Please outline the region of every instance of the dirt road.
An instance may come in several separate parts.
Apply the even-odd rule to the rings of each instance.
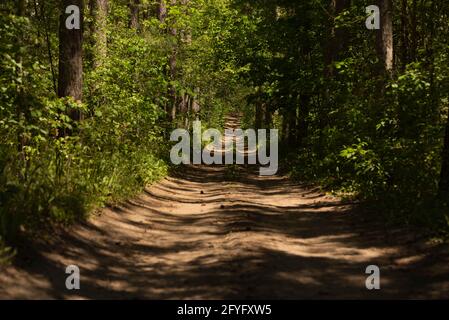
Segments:
[[[383,225],[334,198],[320,194],[318,190],[299,185],[282,176],[259,177],[256,171],[240,167],[237,176],[230,180],[224,166],[190,166],[176,176],[170,177],[151,187],[138,197],[118,207],[104,209],[87,222],[57,236],[58,241],[22,248],[22,253],[15,263],[0,273],[0,298],[99,298],[154,299],[287,298],[314,298],[321,299],[344,298],[449,298],[449,254],[445,248],[431,247],[411,237],[404,231],[386,230]],[[65,288],[65,267],[72,264],[79,266],[81,273],[81,290],[71,292]],[[373,263],[381,268],[381,290],[368,291],[365,286],[365,268]]]

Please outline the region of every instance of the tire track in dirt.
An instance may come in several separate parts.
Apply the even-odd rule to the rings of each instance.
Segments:
[[[143,194],[116,207],[102,209],[87,222],[61,233],[51,242],[39,241],[24,247],[15,263],[0,273],[0,298],[65,298],[96,299],[109,298],[146,299],[299,298],[418,298],[429,297],[448,298],[448,255],[446,249],[427,245],[408,236],[407,232],[387,230],[377,220],[368,219],[351,206],[335,198],[321,194],[319,190],[297,184],[282,176],[259,177],[251,167],[240,167],[234,182],[227,180],[225,166],[188,166],[176,176],[169,177],[145,190]],[[81,290],[74,292],[65,289],[65,265],[76,264],[81,268]],[[365,267],[373,263],[381,267],[381,291],[368,291],[365,287]]]
[[[433,246],[410,236],[411,231],[386,229],[379,218],[361,212],[351,204],[345,204],[336,198],[322,194],[320,190],[296,183],[284,176],[258,176],[258,167],[246,166],[185,166],[182,171],[148,188],[139,196],[113,208],[105,208],[95,213],[87,222],[55,235],[51,241],[40,240],[21,244],[20,255],[13,265],[0,271],[0,298],[8,298],[141,299],[262,299],[403,298],[449,298],[449,253],[446,246]],[[81,273],[81,290],[69,292],[65,287],[65,267],[72,264],[79,266]],[[381,267],[381,290],[371,292],[365,288],[366,267],[372,264]],[[237,118],[230,118],[227,123],[229,128],[235,128],[238,124]]]

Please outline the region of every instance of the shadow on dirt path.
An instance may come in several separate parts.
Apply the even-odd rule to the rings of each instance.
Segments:
[[[136,299],[253,299],[257,298],[290,299],[304,298],[319,299],[348,298],[449,298],[449,253],[445,247],[431,246],[409,236],[404,230],[388,230],[376,219],[370,219],[352,206],[332,197],[321,194],[319,190],[295,183],[282,176],[258,177],[256,168],[239,167],[229,180],[229,168],[222,166],[186,166],[182,172],[148,188],[139,196],[117,207],[103,209],[87,222],[61,234],[51,243],[31,244],[23,249],[15,264],[4,269],[0,275],[0,298],[7,299],[70,298],[93,299],[117,298]],[[71,264],[79,266],[81,273],[81,290],[68,292],[65,287],[65,267]],[[373,263],[381,268],[381,290],[368,291],[365,287],[365,268]]]

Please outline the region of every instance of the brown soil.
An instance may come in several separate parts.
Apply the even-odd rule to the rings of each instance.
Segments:
[[[230,182],[224,166],[189,166],[178,176],[169,177],[157,184],[150,187],[140,196],[117,207],[103,209],[87,222],[57,236],[58,241],[34,243],[23,249],[13,265],[6,268],[0,273],[0,298],[9,299],[71,298],[92,299],[116,298],[135,299],[189,299],[314,298],[321,299],[344,298],[449,298],[449,253],[445,247],[429,245],[412,237],[405,230],[386,230],[379,220],[358,212],[352,205],[344,204],[336,198],[320,194],[319,190],[297,184],[282,176],[259,177],[256,171],[240,166],[237,178]],[[65,267],[71,264],[79,265],[81,272],[81,290],[71,292],[65,288]],[[370,263],[381,267],[381,289],[370,291],[365,288],[365,269]]]

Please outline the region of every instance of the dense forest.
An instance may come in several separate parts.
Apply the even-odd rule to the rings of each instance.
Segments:
[[[449,169],[449,2],[445,0],[250,0],[2,0],[0,8],[0,233],[2,246],[13,244],[19,236],[38,235],[56,225],[70,223],[86,217],[93,209],[130,197],[169,172],[172,166],[169,161],[170,133],[174,128],[190,128],[193,120],[201,119],[204,126],[222,128],[227,114],[238,114],[245,127],[280,129],[282,170],[295,179],[320,185],[326,190],[373,207],[386,221],[407,225],[423,225],[441,233],[448,228]],[[365,8],[376,4],[380,10],[380,28],[366,28],[370,13]]]

